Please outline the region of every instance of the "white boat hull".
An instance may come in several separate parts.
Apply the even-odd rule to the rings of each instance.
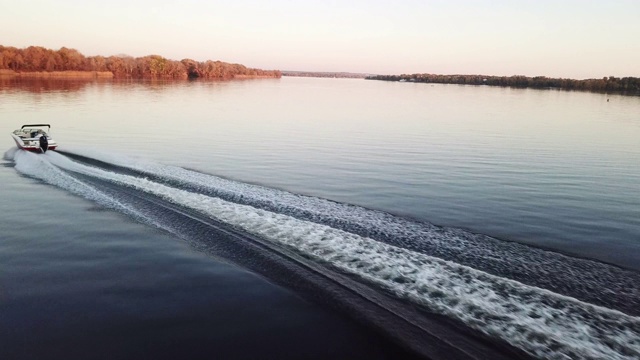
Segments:
[[[13,132],[11,135],[15,142],[18,148],[24,150],[34,152],[45,152],[47,150],[54,150],[57,148],[57,144],[49,135],[42,131],[38,133],[39,137],[30,137],[28,131],[24,131],[21,129]],[[39,138],[45,135],[48,141],[48,145],[45,150],[45,151],[41,148]]]

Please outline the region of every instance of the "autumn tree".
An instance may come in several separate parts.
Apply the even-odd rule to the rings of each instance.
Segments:
[[[219,61],[211,61],[199,62],[189,59],[184,59],[180,61],[170,60],[158,55],[151,55],[135,58],[126,55],[110,56],[106,58],[102,56],[96,56],[86,57],[76,50],[64,47],[56,51],[36,46],[20,49],[13,47],[5,47],[0,45],[0,69],[10,69],[18,72],[51,71],[109,71],[117,78],[162,78],[183,79],[188,78],[229,79],[239,75],[254,75],[280,77],[281,73],[277,71],[268,71],[248,68],[240,64],[231,64]]]

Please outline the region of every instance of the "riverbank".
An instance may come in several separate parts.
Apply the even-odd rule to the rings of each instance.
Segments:
[[[585,79],[581,80],[561,78],[551,78],[544,76],[529,77],[520,75],[508,76],[470,75],[451,75],[431,74],[426,73],[422,74],[382,75],[368,76],[365,80],[373,80],[422,83],[452,84],[465,85],[479,85],[521,88],[546,89],[573,90],[606,93],[617,93],[625,95],[640,95],[640,78],[630,77],[604,77],[601,79]]]
[[[106,71],[58,71],[48,72],[44,71],[26,72],[16,72],[12,70],[4,69],[0,69],[0,76],[5,77],[36,78],[76,79],[91,79],[98,78],[103,79],[116,78],[112,72]],[[247,75],[239,74],[231,77],[231,78],[240,80],[249,79],[260,79],[275,78],[274,76],[262,75]],[[186,75],[183,79],[187,79]]]
[[[201,78],[208,79],[261,78],[269,77],[280,78],[282,73],[278,70],[266,70],[247,67],[241,64],[229,63],[217,60],[198,61],[186,58],[179,61],[165,58],[159,55],[149,55],[135,58],[127,55],[109,56],[85,56],[77,50],[64,47],[57,50],[48,49],[38,46],[32,46],[22,49],[0,45],[0,55],[2,59],[0,66],[3,75],[10,76],[36,77],[91,78],[100,76],[127,79],[131,78],[140,79],[190,79]]]

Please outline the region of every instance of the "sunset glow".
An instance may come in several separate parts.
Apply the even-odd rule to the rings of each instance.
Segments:
[[[87,55],[108,55],[125,54],[136,56],[158,54],[170,59],[220,60],[265,69],[320,71],[344,71],[383,74],[415,73],[515,75],[565,77],[580,79],[608,76],[640,76],[640,1],[593,2],[573,1],[398,1],[213,1],[130,1],[116,0],[107,2],[25,0],[20,2],[0,0],[0,30],[3,45],[21,48],[34,45],[55,49],[62,47],[74,48]]]

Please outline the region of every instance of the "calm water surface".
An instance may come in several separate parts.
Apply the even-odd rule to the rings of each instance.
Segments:
[[[436,224],[462,228],[520,242],[552,248],[640,269],[640,98],[601,94],[447,85],[392,83],[354,80],[285,78],[276,80],[226,82],[86,84],[76,90],[28,91],[5,87],[2,96],[2,129],[6,133],[25,122],[53,122],[53,133],[63,149],[90,147],[110,152],[128,154],[245,181],[374,208]],[[7,149],[13,145],[8,135],[1,143]]]
[[[299,242],[288,242],[298,228],[314,234],[318,224],[482,270],[502,279],[510,278],[600,306],[636,316],[637,286],[640,252],[640,98],[601,94],[466,86],[376,82],[363,80],[284,78],[275,80],[216,82],[51,83],[45,82],[0,83],[0,147],[8,152],[0,176],[3,182],[2,223],[2,291],[10,299],[19,299],[24,289],[18,285],[33,282],[34,291],[46,291],[46,274],[53,269],[64,279],[54,280],[54,294],[77,291],[107,291],[113,284],[94,282],[109,269],[125,269],[142,260],[142,273],[154,274],[152,284],[131,283],[140,291],[159,291],[172,276],[205,276],[200,272],[222,272],[221,278],[251,282],[252,291],[275,291],[241,270],[212,263],[191,251],[206,246],[198,240],[185,247],[157,227],[178,235],[181,231],[152,225],[167,220],[156,213],[154,220],[125,194],[126,188],[138,188],[180,206],[192,209],[266,239],[271,235],[246,222],[252,218],[244,207],[233,210],[245,218],[223,217],[214,203],[201,207],[207,201],[221,199],[274,214],[273,223],[283,224],[280,214],[297,218],[277,238],[286,248],[306,255]],[[48,122],[63,154],[27,157],[15,153],[9,132],[23,124]],[[143,306],[128,289],[120,289],[125,295],[116,301],[133,312]],[[28,308],[8,302],[3,313],[15,324]],[[76,270],[87,276],[83,269],[98,269],[94,275],[61,288]],[[410,289],[381,286],[415,303]],[[167,268],[154,269],[153,261],[175,251],[183,255],[165,258]],[[514,344],[532,355],[548,356],[532,344]],[[448,307],[442,313],[468,323],[464,313]],[[181,302],[192,302],[199,297],[193,287]],[[107,222],[126,224],[113,235],[113,226],[95,227]],[[49,165],[61,173],[53,177],[40,172]],[[190,199],[191,192],[200,192],[212,198]],[[320,258],[347,272],[335,259]],[[329,249],[335,253],[348,251],[335,244]],[[164,310],[147,314],[153,322]],[[305,316],[317,316],[316,310],[300,311]],[[389,267],[404,258],[383,261]],[[46,237],[48,249],[35,240]],[[26,332],[36,325],[22,324]],[[31,307],[45,311],[36,301]],[[63,211],[47,212],[61,205]],[[427,309],[441,308],[428,302]],[[88,252],[99,258],[84,258]],[[77,219],[88,219],[85,227]]]

